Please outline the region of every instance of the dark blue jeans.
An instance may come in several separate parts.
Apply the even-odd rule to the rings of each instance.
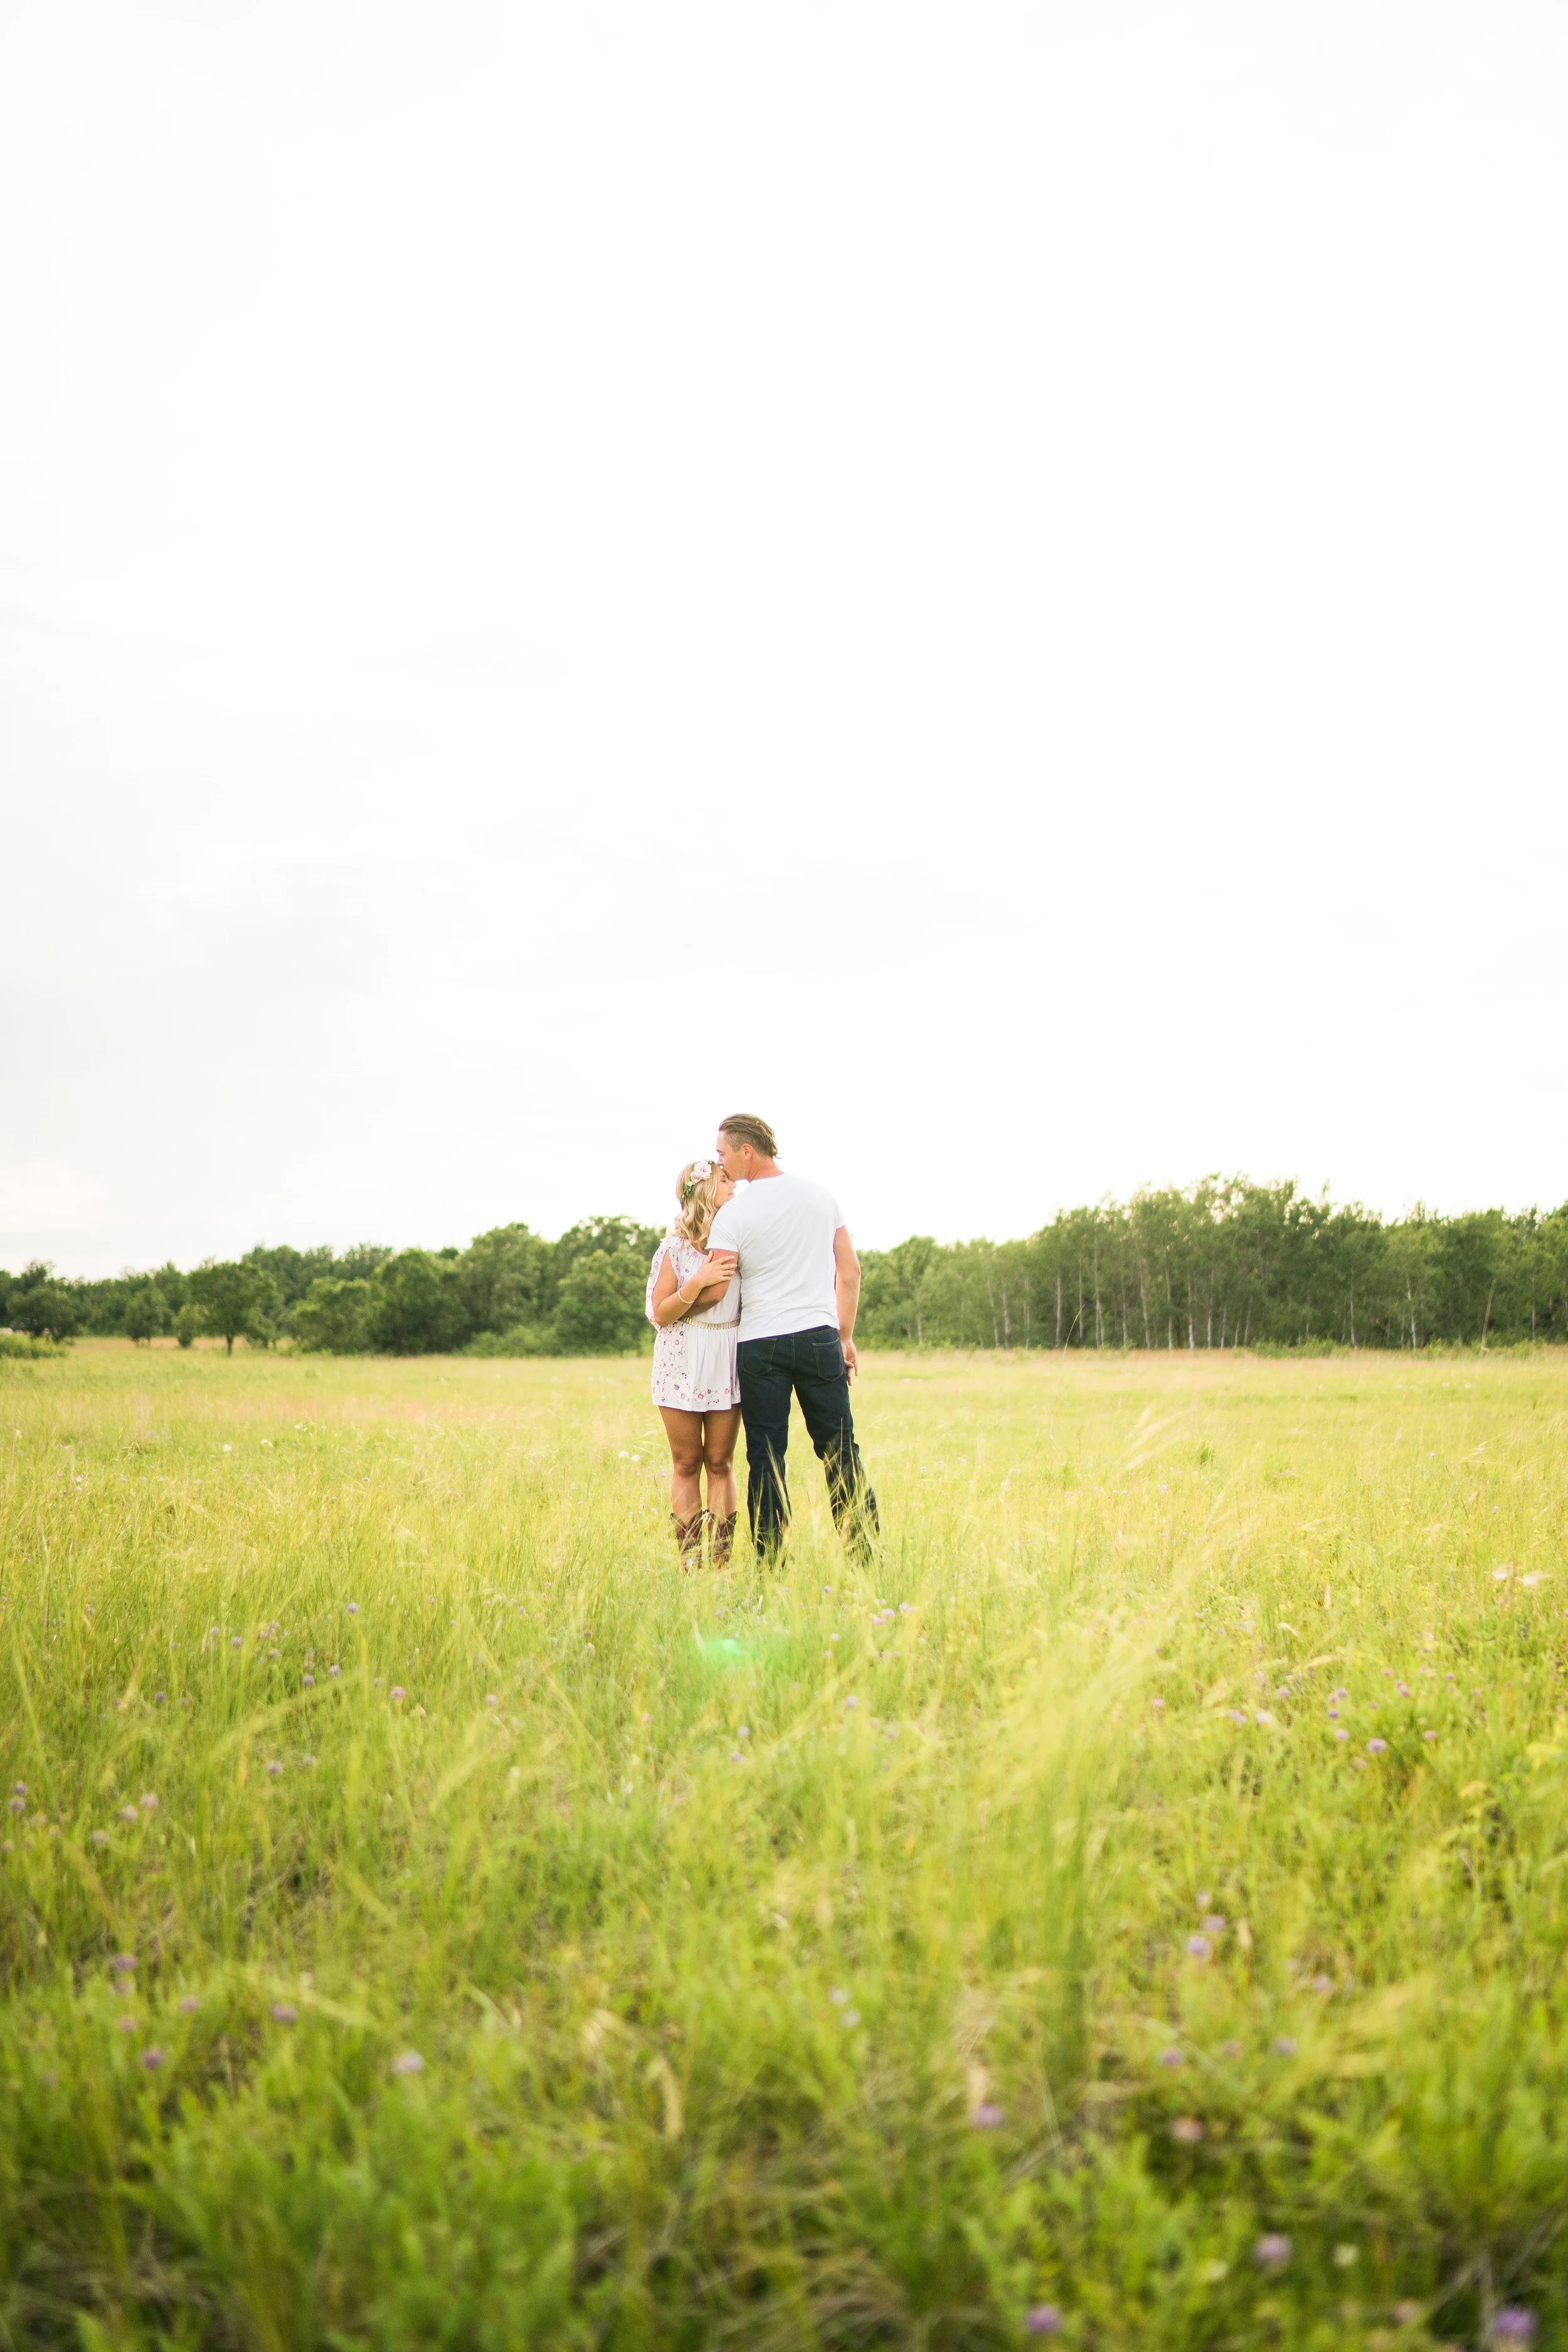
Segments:
[[[792,1394],[798,1399],[807,1432],[826,1470],[829,1499],[836,1524],[859,1556],[867,1556],[879,1523],[875,1495],[867,1481],[855,1436],[845,1360],[837,1332],[829,1326],[804,1332],[740,1342],[738,1352],[741,1405],[748,1457],[747,1503],[752,1537],[759,1554],[776,1552],[788,1528],[789,1509],[785,1469]]]

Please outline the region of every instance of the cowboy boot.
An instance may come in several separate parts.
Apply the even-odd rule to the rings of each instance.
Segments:
[[[671,1524],[683,1572],[689,1572],[693,1567],[700,1568],[703,1522],[706,1515],[700,1510],[689,1519],[683,1522],[676,1514],[671,1513]]]
[[[734,1535],[738,1515],[733,1512],[722,1518],[709,1514],[711,1563],[714,1570],[726,1570],[731,1567]]]

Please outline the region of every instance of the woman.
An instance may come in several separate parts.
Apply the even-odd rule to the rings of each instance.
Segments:
[[[652,1261],[646,1309],[656,1328],[651,1394],[666,1427],[672,1460],[672,1524],[683,1570],[700,1565],[704,1523],[710,1531],[711,1560],[716,1570],[730,1566],[737,1509],[733,1454],[740,1422],[737,1353],[740,1284],[729,1274],[702,1280],[707,1236],[717,1209],[736,1189],[721,1166],[701,1159],[687,1164],[678,1181],[679,1212]],[[707,1508],[703,1508],[700,1475],[707,1470]]]

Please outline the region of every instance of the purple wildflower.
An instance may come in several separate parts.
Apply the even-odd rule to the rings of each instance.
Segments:
[[[1491,2332],[1495,2342],[1526,2344],[1530,2342],[1534,2334],[1537,2315],[1527,2308],[1510,2305],[1500,2310],[1494,2317]]]
[[[185,2015],[196,2012],[199,2008],[199,2000],[195,1996],[188,1995],[182,1998],[177,2004],[178,2011]]]
[[[116,2028],[122,2032],[131,2033],[139,2030],[139,2021],[134,2015],[125,2014],[116,2019]]]
[[[1237,2040],[1228,2040],[1221,2045],[1221,2054],[1229,2059],[1237,2059],[1243,2055],[1243,2045]]]
[[[133,1805],[128,1804],[120,1809],[120,1818],[129,1823],[135,1823],[139,1818],[137,1808]]]
[[[1336,1742],[1348,1742],[1350,1734],[1344,1728],[1339,1728],[1334,1732],[1333,1737]]]
[[[357,1603],[353,1601],[350,1601],[347,1605],[347,1613],[353,1615],[357,1614]]]
[[[1297,2052],[1297,2044],[1294,2039],[1283,2035],[1276,2038],[1273,2046],[1276,2053],[1283,2057],[1293,2057]]]
[[[341,1673],[341,1667],[336,1664],[332,1664],[328,1667],[329,1676],[337,1677]]]
[[[291,2025],[297,2021],[297,2010],[293,2004],[286,2002],[279,2002],[272,2005],[270,2014],[273,2021],[285,2025]]]
[[[1155,1696],[1151,1702],[1152,1708],[1155,1712],[1163,1712],[1166,1703],[1163,1696]]]
[[[1291,2240],[1282,2233],[1266,2233],[1257,2243],[1254,2249],[1254,2259],[1263,2268],[1275,2270],[1283,2268],[1289,2261],[1292,2250]]]
[[[307,1672],[301,1677],[303,1687],[310,1688],[314,1686],[315,1677],[310,1674]]]
[[[1225,1916],[1211,1912],[1205,1915],[1201,1921],[1202,1929],[1207,1934],[1216,1936],[1224,1932],[1226,1923]]]
[[[154,2046],[149,2046],[142,2051],[141,2060],[143,2068],[149,2071],[154,2071],[163,2063],[163,2053],[161,2048]]]
[[[1175,2047],[1169,2047],[1158,2053],[1158,2063],[1172,2068],[1180,2067],[1184,2062],[1183,2051]]]
[[[1235,1725],[1241,1726],[1245,1725],[1247,1719],[1245,1710],[1233,1708],[1228,1711],[1229,1718]]]
[[[1387,1742],[1379,1738],[1373,1738],[1367,1742],[1368,1753],[1375,1755],[1386,1752]]]
[[[406,2051],[397,2054],[393,2060],[391,2070],[395,2075],[407,2076],[416,2074],[423,2070],[425,2061],[421,2054],[414,2051]]]
[[[143,1793],[140,1801],[141,1810],[144,1812],[150,1813],[158,1811],[159,1800],[156,1794],[149,1791]]]
[[[984,2102],[976,2105],[972,2111],[970,2119],[973,2126],[978,2129],[994,2129],[999,2127],[1005,2120],[1004,2110],[995,2104]]]
[[[389,1696],[393,1701],[401,1701],[405,1696],[405,1686],[400,1685],[394,1685]]]
[[[1205,2126],[1199,2119],[1189,2116],[1180,2116],[1174,2120],[1171,2126],[1171,2137],[1179,2143],[1185,2145],[1195,2145],[1205,2137]]]
[[[117,1973],[134,1971],[138,1965],[136,1955],[128,1953],[120,1953],[111,1957],[109,1964],[111,1971]]]
[[[269,1777],[276,1777],[279,1775],[283,1768],[280,1759],[272,1759],[268,1762],[266,1769]]]
[[[1038,2305],[1030,2308],[1026,2316],[1025,2326],[1026,2333],[1037,2336],[1047,2336],[1058,2333],[1061,2326],[1061,2315],[1058,2307],[1052,2305]]]
[[[1211,1946],[1207,1937],[1200,1934],[1193,1934],[1186,1938],[1185,1948],[1188,1956],[1200,1960],[1205,1959],[1210,1956]]]

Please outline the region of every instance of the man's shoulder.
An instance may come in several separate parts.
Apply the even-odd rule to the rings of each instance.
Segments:
[[[794,1197],[801,1204],[820,1213],[831,1214],[837,1223],[840,1219],[837,1197],[827,1186],[815,1180],[792,1173],[789,1181],[795,1189]]]

